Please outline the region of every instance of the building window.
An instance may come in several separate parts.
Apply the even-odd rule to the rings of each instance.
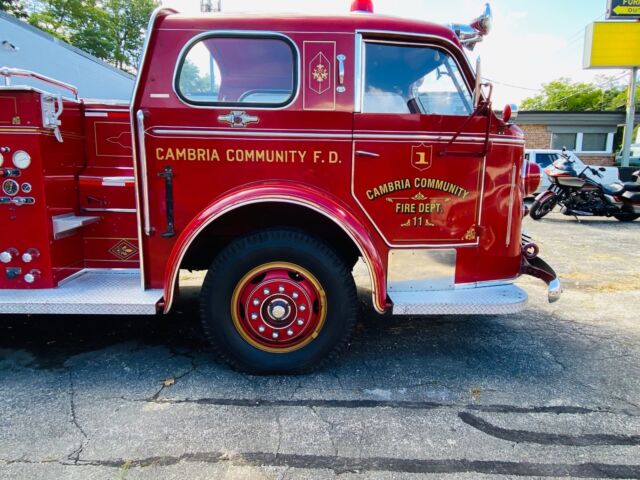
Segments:
[[[581,152],[607,152],[607,144],[608,134],[604,133],[584,133],[583,135]]]
[[[565,147],[567,150],[574,151],[576,150],[577,141],[577,133],[552,133],[552,143],[551,148],[555,150],[560,150]]]
[[[594,153],[605,154],[612,153],[613,145],[613,133],[595,132],[578,132],[574,133],[554,132],[551,138],[551,149],[560,150],[566,147],[568,150],[580,153]]]

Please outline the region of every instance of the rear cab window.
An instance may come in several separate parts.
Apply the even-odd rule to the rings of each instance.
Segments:
[[[184,102],[197,106],[248,107],[282,107],[288,105],[295,97],[297,90],[297,56],[295,48],[291,41],[284,37],[268,34],[258,36],[245,34],[227,35],[211,33],[190,42],[181,56],[175,78],[175,91]]]

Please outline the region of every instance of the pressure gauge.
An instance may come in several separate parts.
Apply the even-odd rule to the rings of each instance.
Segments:
[[[19,191],[19,186],[18,184],[15,180],[9,179],[3,182],[2,186],[2,190],[6,195],[11,196],[15,196]]]
[[[16,167],[20,169],[25,169],[29,167],[31,163],[31,158],[29,154],[24,151],[20,150],[13,153],[13,162]]]

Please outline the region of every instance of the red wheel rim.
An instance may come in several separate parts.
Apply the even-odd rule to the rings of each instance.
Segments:
[[[272,353],[287,353],[304,347],[317,337],[324,324],[326,313],[326,296],[324,290],[316,278],[305,269],[295,264],[283,262],[276,262],[262,265],[250,271],[237,284],[232,297],[231,309],[233,322],[240,335],[255,348]]]

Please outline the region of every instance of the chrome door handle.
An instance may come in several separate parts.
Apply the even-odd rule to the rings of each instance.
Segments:
[[[230,127],[237,128],[242,128],[246,127],[251,123],[258,123],[260,119],[256,116],[249,115],[243,111],[232,111],[226,115],[218,115],[218,122],[224,122],[228,123]]]
[[[356,155],[364,157],[378,158],[381,156],[378,154],[373,152],[363,151],[355,151]]]
[[[344,86],[345,76],[345,65],[346,57],[344,54],[340,54],[336,57],[339,63],[339,85],[336,90],[340,93],[346,92],[346,87]]]

